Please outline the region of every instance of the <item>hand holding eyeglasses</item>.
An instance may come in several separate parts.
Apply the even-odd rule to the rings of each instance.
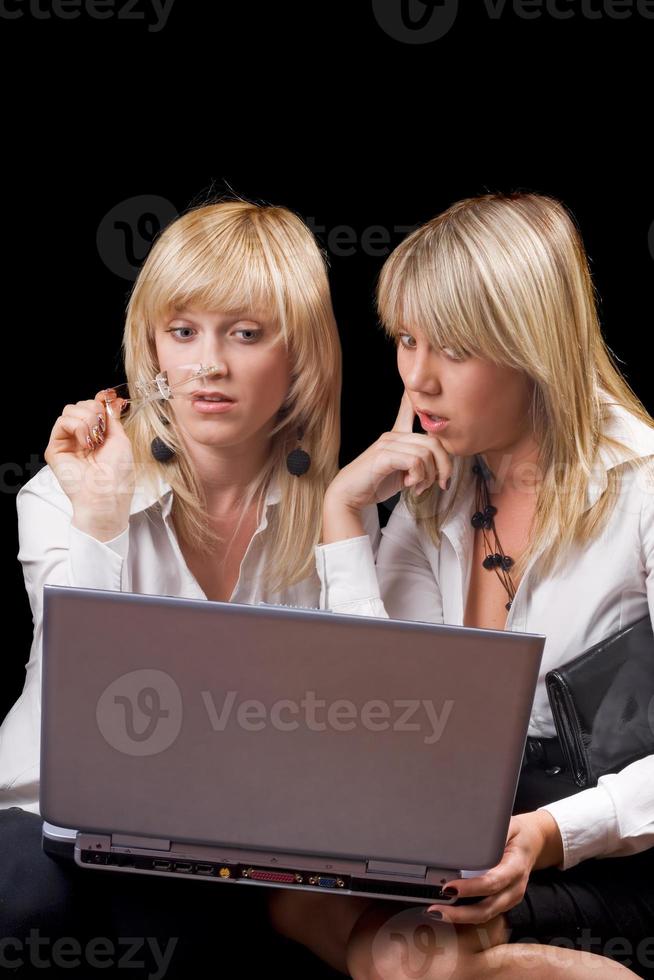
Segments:
[[[67,404],[55,422],[44,457],[73,506],[73,525],[105,542],[115,537],[127,527],[131,502],[135,485],[134,464],[131,443],[120,421],[120,400],[109,401],[111,389],[98,391],[94,399]]]

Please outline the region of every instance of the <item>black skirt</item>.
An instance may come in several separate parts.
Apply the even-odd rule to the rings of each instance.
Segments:
[[[613,858],[590,858],[564,871],[553,867],[532,872],[522,901],[504,914],[511,930],[509,942],[543,943],[573,948],[606,956],[621,963],[638,976],[654,980],[654,847],[637,854]],[[536,759],[522,767],[513,810],[514,814],[532,811],[544,804],[579,792],[559,752],[556,739],[539,740],[549,758]],[[536,740],[529,739],[530,748]]]

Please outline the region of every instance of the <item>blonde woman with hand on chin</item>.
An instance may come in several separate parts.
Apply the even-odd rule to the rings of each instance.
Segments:
[[[273,926],[355,980],[402,980],[419,972],[422,980],[499,977],[541,980],[654,975],[654,756],[647,755],[580,792],[562,759],[545,686],[545,674],[654,608],[654,421],[614,365],[601,333],[587,260],[579,231],[563,204],[547,196],[517,192],[464,199],[413,232],[388,258],[380,274],[377,299],[383,328],[394,343],[404,391],[395,424],[335,477],[324,496],[322,543],[315,547],[323,607],[338,612],[542,634],[547,637],[530,718],[527,744],[543,751],[525,756],[502,860],[484,874],[445,882],[454,896],[482,898],[473,904],[426,906],[354,896],[299,895],[288,890],[270,897]],[[400,493],[375,556],[361,519],[366,507]],[[424,431],[412,432],[416,414]]]
[[[46,466],[18,491],[17,503],[21,562],[35,626],[23,693],[0,727],[0,934],[24,938],[36,924],[52,932],[180,936],[213,936],[216,923],[221,923],[220,954],[223,965],[249,967],[252,946],[243,955],[236,938],[240,929],[255,930],[258,949],[266,949],[258,931],[269,928],[267,917],[259,915],[266,889],[230,888],[182,894],[174,880],[131,875],[100,876],[71,864],[61,867],[41,851],[39,801],[40,690],[43,586],[49,584],[246,603],[281,603],[318,608],[320,589],[313,549],[319,539],[324,491],[339,468],[341,354],[324,259],[309,229],[292,211],[236,199],[190,209],[167,227],[155,242],[137,278],[128,306],[122,347],[129,390],[103,388],[92,398],[68,403],[55,421],[45,453]],[[375,506],[367,510],[373,547],[380,531]]]

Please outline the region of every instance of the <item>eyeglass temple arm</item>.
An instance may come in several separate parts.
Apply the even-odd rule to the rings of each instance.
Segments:
[[[145,383],[137,383],[138,397],[123,399],[130,404],[130,418],[148,403],[168,400],[169,396],[164,393],[164,386],[170,392],[189,384],[190,381],[204,377],[215,372],[216,368],[212,366],[201,366],[201,370],[197,371],[190,377],[171,385],[165,379],[165,372],[161,372],[155,378]],[[105,392],[116,389],[110,386]],[[113,399],[105,399],[105,404]]]

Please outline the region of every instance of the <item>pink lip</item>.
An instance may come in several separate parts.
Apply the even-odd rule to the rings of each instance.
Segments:
[[[191,397],[194,398],[201,396],[211,396],[224,398],[230,401],[233,401],[230,396],[228,396],[220,390],[212,389],[199,389],[191,392]]]
[[[236,403],[232,401],[218,402],[204,401],[195,397],[192,401],[193,408],[200,414],[221,414],[229,411],[234,408]]]
[[[441,432],[449,423],[450,419],[444,419],[439,422],[432,421],[428,416],[421,412],[417,412],[421,423],[426,432]]]
[[[439,413],[429,412],[425,409],[416,406],[415,410],[416,414],[423,415],[436,415]],[[444,420],[449,421],[448,417],[439,417]]]

